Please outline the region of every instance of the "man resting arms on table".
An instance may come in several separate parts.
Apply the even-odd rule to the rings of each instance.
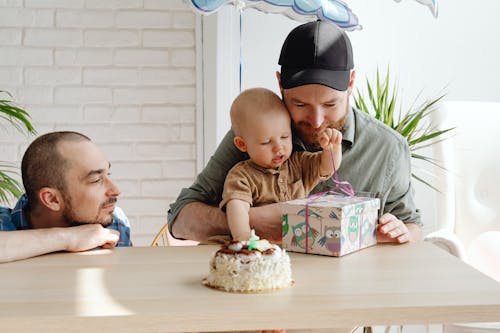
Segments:
[[[53,132],[38,137],[27,149],[22,160],[22,178],[26,193],[20,198],[13,209],[0,206],[0,263],[23,259],[57,251],[66,251],[75,252],[89,250],[97,247],[110,248],[117,246],[131,246],[129,221],[123,211],[115,205],[120,192],[116,185],[110,178],[110,164],[101,151],[88,137],[76,132]]]

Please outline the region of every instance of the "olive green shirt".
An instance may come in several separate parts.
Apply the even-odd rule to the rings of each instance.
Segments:
[[[249,159],[238,163],[231,169],[226,177],[222,199],[219,206],[224,209],[226,204],[231,200],[235,199],[247,202],[252,206],[259,206],[274,203],[287,201],[306,197],[317,184],[330,178],[332,173],[321,176],[320,172],[321,166],[321,153],[302,152],[293,152],[290,157],[278,168],[265,168],[258,165]]]
[[[342,145],[343,153],[341,167],[337,170],[339,179],[351,183],[355,192],[369,193],[381,201],[380,216],[384,213],[391,213],[404,222],[422,225],[419,212],[415,207],[413,189],[411,183],[411,165],[409,147],[406,139],[398,133],[366,113],[353,108],[347,115],[346,123],[342,132],[343,136]],[[168,220],[170,227],[181,209],[187,204],[193,202],[201,202],[218,207],[221,200],[225,178],[230,169],[238,162],[248,159],[248,155],[239,151],[233,143],[234,134],[230,130],[224,138],[204,169],[199,175],[191,187],[183,189],[175,202],[171,204],[168,213]],[[310,193],[323,192],[335,186],[331,178],[326,181],[319,183]],[[298,136],[293,136],[294,151],[301,151],[308,150]]]

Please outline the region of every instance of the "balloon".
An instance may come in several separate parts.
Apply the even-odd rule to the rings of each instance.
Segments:
[[[439,0],[414,0],[421,4],[427,6],[431,11],[431,12],[436,19],[438,15],[438,5],[437,1]],[[396,2],[400,2],[402,0],[395,0]]]
[[[231,4],[242,10],[245,8],[254,8],[263,12],[270,13],[280,13],[294,20],[303,21],[321,20],[333,22],[343,29],[349,30],[360,29],[356,15],[351,10],[344,1],[338,0],[188,0],[194,9],[203,14],[209,14],[215,12],[222,6],[227,4]]]

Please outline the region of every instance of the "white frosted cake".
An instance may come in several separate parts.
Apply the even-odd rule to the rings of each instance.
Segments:
[[[284,288],[289,286],[293,283],[291,273],[290,259],[285,250],[276,245],[270,243],[266,240],[252,240],[246,241],[234,241],[225,245],[215,253],[210,262],[209,271],[209,276],[203,281],[207,286],[226,291],[233,292],[262,292],[275,290]]]

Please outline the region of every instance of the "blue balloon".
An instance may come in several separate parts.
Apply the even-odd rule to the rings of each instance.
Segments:
[[[214,12],[224,5],[231,4],[236,6],[241,9],[246,7],[253,8],[268,13],[280,13],[289,17],[295,20],[304,21],[320,19],[318,20],[330,21],[347,30],[361,29],[357,17],[351,10],[345,2],[341,0],[187,0],[195,10],[203,14],[209,14]],[[438,0],[414,0],[419,3],[428,7],[434,16],[438,17]],[[394,0],[397,2],[403,1],[401,0]]]
[[[192,0],[191,2],[196,8],[205,13],[210,13],[215,11],[225,4],[228,3],[228,0]]]
[[[240,8],[248,7],[257,9],[264,12],[271,13],[281,13],[295,20],[305,21],[318,19],[326,21],[330,21],[345,29],[351,30],[360,28],[357,17],[343,1],[339,0],[190,0],[190,2],[196,10],[203,14],[209,14],[217,10],[224,5],[229,4],[233,4]]]

